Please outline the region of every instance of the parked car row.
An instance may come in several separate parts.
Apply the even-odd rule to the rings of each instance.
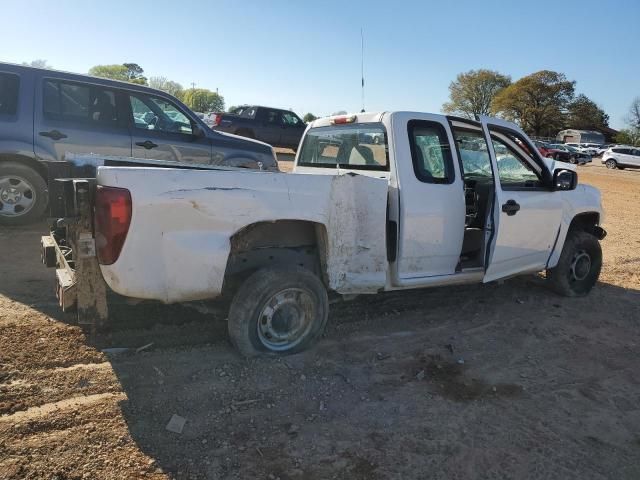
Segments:
[[[556,160],[576,164],[584,164],[592,161],[592,156],[566,144],[550,144],[539,141],[534,141],[534,143],[541,155],[548,158],[552,158]]]

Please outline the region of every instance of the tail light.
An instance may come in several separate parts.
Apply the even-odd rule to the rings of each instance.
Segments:
[[[113,187],[98,186],[96,191],[95,212],[95,232],[97,255],[99,263],[105,265],[113,264],[118,259],[126,238],[130,224],[132,213],[132,204],[130,192],[126,189]]]
[[[215,114],[214,116],[213,125],[215,126],[219,126],[222,120],[222,114]]]

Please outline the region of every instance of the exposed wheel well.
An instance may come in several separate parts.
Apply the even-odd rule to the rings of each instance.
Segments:
[[[0,154],[0,163],[7,162],[14,162],[29,166],[34,170],[47,182],[48,178],[46,166],[43,163],[32,157],[27,156],[18,154]]]
[[[231,249],[226,268],[223,293],[227,294],[236,290],[240,283],[249,275],[259,269],[269,266],[297,266],[306,268],[317,274],[326,285],[326,230],[324,225],[310,221],[294,220],[280,220],[271,222],[259,222],[245,227],[230,238]]]
[[[598,237],[599,239],[604,238],[602,232],[605,232],[599,226],[600,220],[600,216],[598,212],[585,212],[575,216],[570,224],[569,231],[584,231]]]

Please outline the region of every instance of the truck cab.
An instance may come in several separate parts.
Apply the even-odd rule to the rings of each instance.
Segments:
[[[293,172],[303,173],[347,171],[387,179],[389,184],[387,229],[388,273],[386,288],[391,289],[476,281],[486,282],[523,273],[543,270],[559,259],[558,240],[561,245],[569,227],[565,222],[567,206],[572,205],[576,214],[587,215],[596,226],[600,220],[600,195],[594,188],[581,185],[576,193],[577,177],[574,167],[542,157],[527,136],[514,124],[485,116],[478,121],[447,116],[409,112],[377,113],[316,120],[307,128]],[[383,138],[382,143],[367,142],[366,138]],[[583,204],[591,204],[593,209],[585,209]]]

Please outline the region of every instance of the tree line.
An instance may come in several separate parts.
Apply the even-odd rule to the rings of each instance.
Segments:
[[[583,94],[576,95],[576,82],[568,79],[563,73],[547,70],[538,71],[513,82],[510,76],[489,69],[477,69],[459,74],[449,86],[449,101],[444,103],[442,107],[443,112],[473,119],[480,115],[492,115],[501,117],[516,123],[528,134],[538,136],[553,136],[560,130],[567,128],[586,130],[599,130],[609,127],[609,116],[597,103]],[[640,140],[640,97],[633,102],[627,121],[629,128],[621,130],[615,140],[620,143],[634,143]]]

